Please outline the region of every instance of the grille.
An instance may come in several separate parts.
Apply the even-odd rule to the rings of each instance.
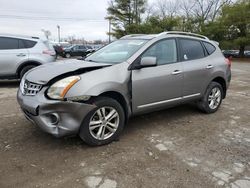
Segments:
[[[31,96],[35,96],[42,88],[42,85],[33,83],[26,80],[25,81],[23,85],[22,90],[23,95]]]

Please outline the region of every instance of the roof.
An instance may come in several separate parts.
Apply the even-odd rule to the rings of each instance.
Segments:
[[[0,36],[5,37],[21,38],[28,39],[34,39],[32,40],[36,39],[35,40],[39,39],[39,37],[24,35],[16,34],[12,34],[0,33]]]

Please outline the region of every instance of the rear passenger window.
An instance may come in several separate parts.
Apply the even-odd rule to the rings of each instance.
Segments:
[[[26,48],[24,43],[23,40],[19,40],[19,49],[25,49]]]
[[[19,47],[18,39],[4,37],[0,37],[0,50],[5,50],[18,49]]]
[[[215,46],[214,46],[211,44],[207,42],[203,42],[204,45],[206,49],[208,54],[210,55],[216,50]]]
[[[182,50],[182,55],[181,59],[184,60],[192,60],[201,58],[205,57],[204,50],[201,44],[198,40],[186,39],[179,39]]]
[[[166,39],[168,40],[163,40],[159,42],[158,42],[149,48],[142,56],[143,57],[156,57],[157,59],[157,64],[160,65],[172,63],[177,62],[177,55],[176,44],[175,39]]]
[[[37,42],[29,40],[22,40],[25,46],[25,48],[33,48],[36,44]]]

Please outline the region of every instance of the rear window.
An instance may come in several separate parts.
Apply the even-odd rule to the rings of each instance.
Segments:
[[[201,44],[198,40],[186,39],[179,39],[182,50],[182,60],[192,60],[201,58],[205,57],[204,50]]]
[[[4,50],[17,49],[19,48],[19,44],[18,39],[5,37],[0,37],[0,50]]]
[[[204,45],[206,49],[208,54],[210,55],[216,50],[215,46],[214,46],[211,44],[207,42],[203,42]]]
[[[36,44],[37,42],[29,40],[20,39],[19,42],[19,49],[29,48],[33,48]]]

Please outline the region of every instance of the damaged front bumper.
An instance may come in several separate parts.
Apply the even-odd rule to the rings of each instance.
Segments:
[[[17,98],[19,104],[27,119],[40,127],[44,131],[53,135],[57,137],[61,137],[70,135],[74,135],[78,133],[82,122],[85,117],[91,110],[95,108],[95,106],[90,104],[81,103],[75,102],[61,101],[53,100],[49,100],[44,96],[45,88],[44,88],[35,96],[26,96],[22,94],[20,90],[18,91]]]

